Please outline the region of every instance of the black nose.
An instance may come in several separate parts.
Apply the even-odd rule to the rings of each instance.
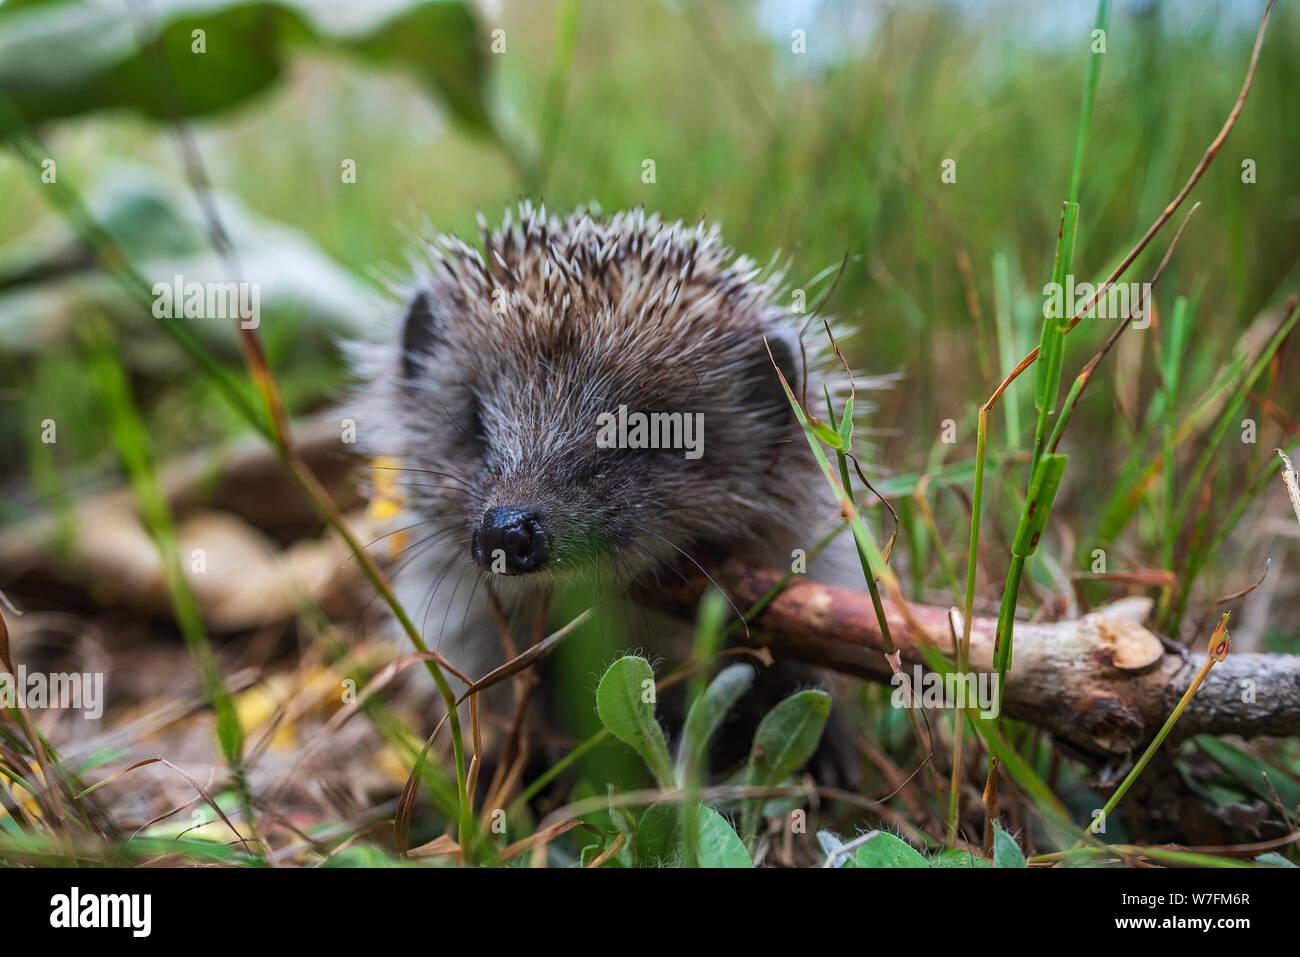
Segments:
[[[544,564],[549,553],[549,539],[537,514],[515,508],[495,507],[486,511],[472,538],[471,553],[474,561],[486,570],[511,575],[523,574],[537,570]]]

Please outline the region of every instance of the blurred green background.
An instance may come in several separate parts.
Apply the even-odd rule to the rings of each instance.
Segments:
[[[384,276],[399,275],[416,236],[430,228],[473,235],[478,210],[492,217],[524,195],[561,210],[593,200],[609,211],[639,203],[668,217],[716,220],[737,250],[765,262],[778,251],[790,261],[790,283],[820,293],[843,256],[850,261],[828,309],[855,365],[869,373],[902,372],[901,385],[876,397],[874,458],[882,475],[970,457],[975,409],[1009,365],[1035,343],[1061,203],[1066,193],[1094,9],[1091,3],[870,2],[866,0],[405,3],[77,3],[0,1],[0,130],[29,146],[28,160],[0,149],[0,339],[4,385],[0,403],[0,513],[7,522],[72,496],[113,463],[105,433],[95,422],[74,326],[85,310],[110,313],[123,331],[124,355],[162,457],[238,432],[239,425],[176,348],[75,249],[75,232],[31,158],[56,157],[58,185],[83,194],[151,282],[210,255],[167,116],[178,111],[224,208],[244,265],[261,268],[276,288],[261,332],[293,412],[307,412],[337,398],[343,379],[334,341],[366,332]],[[1180,187],[1226,117],[1240,87],[1263,2],[1116,2],[1083,169],[1078,278],[1103,277]],[[1258,315],[1298,286],[1300,18],[1285,2],[1275,14],[1250,99],[1232,137],[1192,197],[1202,202],[1156,298],[1163,314],[1177,294],[1192,297],[1196,310],[1181,392],[1188,403],[1211,383]],[[1066,441],[1077,456],[1059,510],[1083,547],[1156,389],[1157,332],[1136,333],[1103,368]],[[1230,492],[1276,443],[1265,433],[1257,447],[1227,453],[1213,480]],[[105,65],[103,51],[161,20],[163,43]],[[1068,379],[1109,332],[1087,325],[1069,339]],[[964,548],[962,509],[940,501],[939,524],[954,556]],[[1137,524],[1128,564],[1155,564],[1158,532]],[[199,333],[237,370],[231,332],[209,325]],[[1148,279],[1174,226],[1141,257],[1128,279]],[[1027,380],[1010,391],[1024,432],[1032,428]],[[69,423],[52,449],[33,440],[44,418]],[[1277,377],[1277,406],[1295,402],[1285,360]],[[1021,443],[996,417],[994,448]],[[938,442],[944,419],[957,423],[957,445]],[[190,48],[195,25],[208,28],[206,53]],[[997,259],[1007,264],[1007,295],[994,288]],[[110,10],[110,21],[77,21],[84,9]],[[955,160],[956,182],[940,180],[944,161]],[[655,161],[655,182],[643,182],[644,161]],[[1255,183],[1243,183],[1243,162],[1254,163]]]
[[[69,514],[69,505],[123,480],[112,436],[90,377],[84,328],[107,317],[157,457],[164,464],[193,449],[217,450],[246,428],[152,316],[101,268],[80,203],[145,282],[225,276],[189,178],[207,178],[243,276],[262,283],[262,335],[279,386],[295,416],[330,407],[347,382],[337,343],[372,329],[388,277],[400,276],[419,236],[431,230],[473,235],[478,211],[491,218],[526,196],[561,211],[592,201],[609,211],[640,204],[667,217],[718,222],[731,246],[763,263],[779,255],[812,304],[847,262],[826,309],[855,369],[902,375],[861,420],[873,443],[868,468],[892,488],[905,525],[893,561],[913,598],[949,605],[965,563],[976,408],[1037,339],[1062,202],[1067,193],[1094,15],[1093,2],[873,2],[869,0],[499,0],[431,2],[0,0],[0,529],[39,513]],[[1021,609],[1055,617],[1128,591],[1154,593],[1149,581],[1075,583],[1099,543],[1113,549],[1107,570],[1173,572],[1196,599],[1161,622],[1197,635],[1216,597],[1249,585],[1273,561],[1260,606],[1234,618],[1241,649],[1300,650],[1289,616],[1300,596],[1287,553],[1297,534],[1270,450],[1296,442],[1296,350],[1283,347],[1239,413],[1259,425],[1253,442],[1240,441],[1235,418],[1219,443],[1206,440],[1243,357],[1258,355],[1300,282],[1300,15],[1286,2],[1275,12],[1249,99],[1233,133],[1192,197],[1201,204],[1156,295],[1156,323],[1126,334],[1089,389],[1062,447],[1072,458],[1045,545],[1030,564]],[[1114,2],[1084,161],[1076,277],[1104,278],[1184,183],[1238,97],[1264,2]],[[1030,375],[991,417],[992,479],[986,503],[978,610],[995,609],[1023,485],[1022,458],[1032,427]],[[612,620],[564,645],[558,671],[574,740],[593,729],[593,674],[631,641]],[[876,687],[847,704],[858,726],[909,761],[907,724]],[[636,782],[626,751],[599,749],[576,792],[601,794],[608,781]],[[230,324],[201,319],[192,332],[237,377],[245,376]],[[1091,319],[1068,338],[1064,377],[1070,380],[1113,327]],[[1125,278],[1146,282],[1183,215],[1182,211]],[[1055,783],[1056,756],[1027,734],[1020,745]],[[1172,349],[1168,315],[1187,297],[1186,347]],[[936,475],[922,509],[908,474]],[[1176,523],[1170,513],[1185,494],[1194,507]],[[57,444],[40,440],[46,421],[58,422]],[[1278,756],[1294,773],[1295,741]],[[1206,547],[1221,530],[1226,549]]]

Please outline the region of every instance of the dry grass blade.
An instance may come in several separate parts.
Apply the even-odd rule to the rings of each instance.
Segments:
[[[1221,597],[1215,601],[1213,608],[1217,608],[1231,603],[1247,596],[1253,592],[1261,586],[1265,580],[1271,567],[1271,558],[1267,558],[1265,569],[1260,578],[1250,585],[1237,591]]]
[[[1282,477],[1287,493],[1298,521],[1300,521],[1300,483],[1297,479],[1297,473],[1290,457],[1280,448],[1274,450],[1283,462]]]
[[[999,799],[998,782],[999,760],[996,756],[990,756],[988,774],[982,796],[982,800],[985,810],[985,815],[983,835],[984,854],[991,856],[993,851],[994,835],[994,826],[999,816]]]
[[[570,634],[589,619],[597,609],[597,605],[584,611],[558,630],[509,661],[490,672],[470,685],[457,701],[458,705],[471,696],[476,694],[503,681],[547,656]]]
[[[453,856],[460,857],[462,852],[460,846],[449,835],[441,835],[433,840],[409,851],[406,856],[413,858],[444,856]]]
[[[601,867],[621,850],[626,842],[626,835],[621,831],[613,840],[607,848],[594,858],[586,865],[588,869],[597,869]]]
[[[1104,581],[1148,587],[1174,588],[1177,584],[1177,575],[1169,569],[1147,568],[1129,571],[1107,572],[1088,572],[1072,573],[1071,578],[1077,581]]]
[[[581,819],[574,817],[555,822],[512,844],[502,851],[496,860],[496,864],[504,864],[535,847],[544,858],[546,847],[549,842],[581,825],[587,826]]]
[[[112,774],[76,795],[78,800],[109,784],[130,772],[149,765],[161,764],[170,769],[183,779],[201,796],[204,801],[247,849],[250,841],[242,836],[237,828],[208,791],[201,783],[186,771],[162,756],[154,756],[137,762]]]
[[[311,742],[298,754],[289,770],[283,777],[272,803],[277,803],[282,792],[295,778],[298,772],[320,749],[323,745],[349,721],[358,714],[375,694],[382,690],[411,665],[423,661],[434,660],[437,653],[432,651],[412,652],[386,665],[379,673],[366,684],[355,700],[346,704],[335,713]],[[458,671],[452,671],[459,679],[468,683],[469,678]],[[441,720],[438,729],[442,726]]]
[[[404,856],[409,842],[409,834],[418,787],[419,778],[427,755],[447,719],[445,713],[428,737],[406,782],[399,800],[394,820],[395,830],[395,843],[399,856]]]
[[[58,773],[44,739],[36,728],[26,708],[15,708],[17,716],[42,776],[45,786],[35,795],[44,802],[44,797],[48,795],[48,814],[58,831],[65,831],[67,826],[65,809],[58,785]],[[0,609],[0,663],[9,675],[17,674],[11,655],[7,622],[3,613]],[[5,596],[2,602],[13,611],[18,611]]]

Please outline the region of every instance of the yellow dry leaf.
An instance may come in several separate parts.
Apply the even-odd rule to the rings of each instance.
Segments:
[[[404,499],[399,482],[398,460],[391,456],[379,456],[372,461],[374,494],[367,510],[367,518],[374,523],[381,523],[398,516],[404,507]],[[406,535],[403,531],[389,536],[389,556],[394,559],[405,546]]]
[[[236,712],[240,725],[250,734],[272,719],[287,700],[292,689],[288,687],[288,679],[284,676],[273,676],[235,696]],[[269,747],[280,752],[292,752],[298,745],[298,737],[291,722],[283,720],[273,735]]]

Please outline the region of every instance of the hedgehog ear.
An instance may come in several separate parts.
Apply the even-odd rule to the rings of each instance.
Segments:
[[[401,365],[403,376],[413,378],[417,373],[423,360],[433,355],[440,340],[430,294],[421,290],[411,302],[404,318],[401,339]]]
[[[761,340],[752,365],[746,377],[746,406],[775,428],[784,427],[793,417],[792,410],[773,363],[780,369],[791,389],[798,395],[801,387],[801,361],[787,341],[776,336],[770,336],[764,344]]]

